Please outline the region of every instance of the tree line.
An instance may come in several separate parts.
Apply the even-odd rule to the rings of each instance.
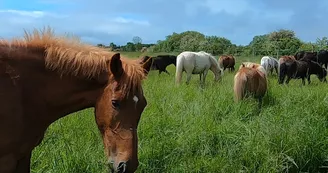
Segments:
[[[228,39],[224,37],[214,36],[208,36],[196,31],[187,31],[180,33],[173,33],[170,35],[166,36],[165,40],[160,40],[155,44],[142,44],[142,39],[136,35],[132,40],[132,42],[128,42],[126,45],[118,46],[113,43],[111,43],[107,46],[97,44],[99,46],[108,47],[115,51],[138,51],[159,52],[171,52],[194,51],[205,51],[214,55],[229,54],[246,56],[269,55],[273,56],[288,55],[293,55],[300,50],[311,51],[315,51],[328,48],[328,37],[317,38],[316,42],[306,42],[297,37],[294,31],[285,29],[281,29],[262,35],[254,36],[251,42],[247,45],[238,45],[234,44]]]

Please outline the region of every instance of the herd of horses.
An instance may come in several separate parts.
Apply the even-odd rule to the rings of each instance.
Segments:
[[[162,55],[155,57],[146,56],[136,59],[123,58],[120,53],[110,52],[101,48],[83,44],[78,39],[56,36],[51,28],[29,32],[25,32],[25,37],[8,40],[0,39],[0,169],[0,173],[30,173],[31,154],[34,148],[40,144],[48,127],[57,120],[74,112],[94,107],[95,121],[102,137],[105,152],[108,159],[108,164],[110,172],[126,173],[135,172],[138,166],[138,145],[137,128],[142,112],[147,105],[147,101],[143,93],[142,83],[147,77],[150,70],[159,70],[159,75],[163,72],[169,73],[165,68],[172,63],[176,66],[176,83],[180,84],[183,71],[187,73],[187,84],[193,74],[199,74],[201,86],[204,86],[206,77],[209,70],[213,72],[215,81],[220,81],[224,74],[224,70],[228,68],[232,73],[235,69],[235,58],[230,55],[221,56],[218,61],[210,54],[203,51],[197,52],[184,51],[177,56],[169,55]],[[316,74],[321,81],[325,81],[327,73],[323,65],[327,66],[326,52],[322,51],[317,54],[307,52],[298,54],[294,56],[282,56],[279,61],[271,57],[263,57],[260,64],[252,62],[242,62],[234,78],[234,92],[236,101],[242,100],[249,92],[261,101],[267,89],[267,72],[279,69],[279,83],[283,83],[283,76],[287,76],[287,83],[292,78],[308,78],[312,74]]]
[[[327,82],[326,78],[327,74],[328,54],[328,50],[321,50],[317,52],[310,52],[302,51],[298,52],[294,55],[285,55],[280,57],[279,60],[270,56],[266,56],[262,57],[260,63],[252,62],[242,62],[234,78],[234,100],[237,102],[248,96],[252,96],[258,99],[259,103],[259,107],[261,107],[263,98],[266,93],[268,87],[267,76],[275,71],[278,76],[278,83],[281,84],[285,83],[288,84],[291,79],[302,79],[302,84],[305,85],[305,79],[307,79],[309,84],[311,83],[310,76],[315,74],[321,82]],[[215,57],[210,54],[203,51],[197,52],[184,51],[177,56],[169,55],[160,55],[156,57],[153,57],[156,68],[152,68],[153,70],[162,69],[162,71],[166,71],[166,67],[171,64],[176,65],[176,83],[181,84],[182,72],[186,72],[187,74],[186,84],[189,84],[192,74],[200,74],[200,83],[203,88],[208,70],[211,70],[215,76],[214,81],[218,81],[223,75],[225,70],[227,69],[231,72],[235,72],[235,57],[231,55],[223,55],[219,57],[218,61],[216,61]]]

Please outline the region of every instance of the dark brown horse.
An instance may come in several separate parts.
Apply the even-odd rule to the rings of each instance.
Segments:
[[[284,83],[288,84],[291,79],[302,79],[302,84],[305,85],[305,78],[307,78],[309,84],[311,83],[310,76],[313,74],[317,75],[318,79],[321,81],[326,81],[327,71],[323,68],[322,68],[320,64],[314,61],[310,60],[289,60],[282,62],[279,67],[280,73],[279,71],[279,76],[278,83],[283,85],[285,77],[287,76],[286,82]]]
[[[221,67],[224,71],[226,68],[230,68],[229,69],[231,72],[235,70],[235,58],[231,55],[222,55],[221,57],[220,55],[219,62],[219,63]]]
[[[137,154],[137,140],[136,129],[141,114],[147,103],[142,91],[141,82],[146,77],[152,62],[152,58],[135,60],[122,59],[119,53],[112,53],[100,48],[82,44],[76,40],[63,37],[55,37],[52,30],[49,28],[42,31],[35,30],[32,34],[25,32],[25,39],[0,40],[0,163],[0,173],[29,173],[31,154],[33,149],[40,144],[49,125],[64,116],[83,109],[92,107],[96,107],[96,121],[104,140],[105,148],[109,157],[113,161],[114,169],[119,172],[134,172],[137,168],[138,163]],[[118,138],[124,136],[124,141]]]
[[[328,51],[326,50],[320,50],[317,52],[309,52],[301,51],[296,54],[296,55],[299,61],[300,60],[311,60],[317,62],[321,65],[325,65],[324,66],[327,70],[328,64]]]

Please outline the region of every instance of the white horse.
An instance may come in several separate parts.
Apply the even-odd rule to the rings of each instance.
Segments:
[[[267,72],[269,72],[270,70],[272,76],[273,70],[274,68],[278,76],[278,72],[279,64],[278,60],[272,57],[268,56],[264,56],[263,58],[262,56],[261,63],[261,67],[262,65]]]
[[[180,85],[183,71],[187,72],[187,79],[186,84],[189,84],[192,74],[199,74],[200,78],[200,83],[203,87],[205,84],[205,80],[209,69],[213,72],[215,76],[214,80],[217,81],[223,76],[223,68],[221,68],[219,64],[215,58],[210,54],[203,51],[198,52],[184,51],[177,56],[176,69],[176,83]]]

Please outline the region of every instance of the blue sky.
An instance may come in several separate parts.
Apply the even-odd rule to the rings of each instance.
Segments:
[[[206,35],[213,35],[225,37],[229,39],[235,44],[247,45],[255,35],[261,35],[281,28],[294,30],[297,36],[303,40],[313,42],[319,37],[328,36],[328,15],[327,11],[328,7],[328,1],[324,0],[226,0],[112,0],[5,0],[0,0],[0,37],[7,38],[22,36],[24,29],[41,28],[48,25],[55,29],[56,33],[71,33],[78,36],[85,42],[92,44],[102,43],[108,45],[111,41],[120,45],[132,40],[133,36],[137,36],[141,37],[144,43],[156,43],[157,40],[164,40],[166,36],[175,32],[179,33],[188,30],[193,30],[198,31]]]

